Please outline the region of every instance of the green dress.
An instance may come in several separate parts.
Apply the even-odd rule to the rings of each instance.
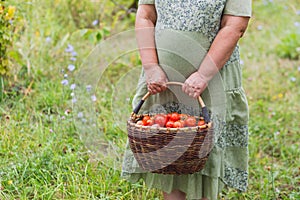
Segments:
[[[143,171],[139,166],[128,146],[125,152],[121,176],[134,183],[142,178],[149,188],[157,188],[168,193],[175,189],[179,189],[187,194],[187,199],[200,199],[205,196],[211,200],[217,199],[218,193],[223,189],[224,185],[243,191],[247,190],[248,174],[248,106],[246,96],[242,86],[239,50],[238,45],[225,65],[211,81],[202,96],[210,111],[214,125],[214,145],[204,169],[197,173],[186,175],[163,175]],[[251,16],[251,0],[140,0],[138,4],[155,4],[157,15],[155,30],[156,47],[160,65],[166,73],[169,81],[177,81],[182,82],[199,67],[202,60],[218,32],[221,19],[223,14],[239,16]],[[197,102],[181,92],[179,87],[171,87],[168,91],[151,96],[147,99],[140,112],[149,113],[171,112],[175,111],[195,115],[201,111]],[[133,101],[134,108],[147,91],[145,76],[142,71]]]

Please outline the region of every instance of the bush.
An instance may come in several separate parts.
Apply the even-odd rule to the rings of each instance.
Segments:
[[[0,50],[0,75],[2,76],[4,75],[8,75],[9,71],[9,62],[7,54],[7,49],[12,43],[13,22],[15,11],[15,7],[11,6],[7,6],[7,7],[1,3],[0,4],[0,45],[1,43]]]
[[[300,34],[296,33],[292,33],[290,34],[289,34],[282,39],[281,42],[276,48],[277,55],[281,57],[282,58],[286,58],[295,60],[300,59]]]

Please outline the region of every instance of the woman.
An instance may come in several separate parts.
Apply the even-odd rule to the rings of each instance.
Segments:
[[[245,93],[242,87],[238,42],[246,30],[251,14],[251,0],[140,0],[136,18],[136,33],[143,69],[133,103],[134,106],[148,90],[152,94],[143,106],[143,112],[156,111],[162,107],[168,112],[172,111],[192,113],[197,113],[197,107],[181,95],[174,95],[172,91],[166,89],[166,81],[179,81],[184,82],[182,90],[186,95],[194,98],[200,95],[208,102],[213,102],[213,98],[209,99],[212,95],[208,88],[217,88],[223,92],[224,96],[220,99],[224,101],[225,109],[222,116],[220,109],[214,109],[214,103],[208,104],[213,115],[214,124],[218,126],[215,131],[217,136],[214,146],[204,169],[199,172],[188,175],[164,175],[147,172],[140,169],[131,152],[126,150],[123,166],[122,176],[133,182],[143,179],[148,187],[162,189],[164,198],[173,200],[190,199],[206,199],[215,200],[224,186],[235,188],[240,191],[246,191],[248,176],[247,170],[248,154],[248,108]],[[223,85],[219,84],[215,79],[221,80]]]

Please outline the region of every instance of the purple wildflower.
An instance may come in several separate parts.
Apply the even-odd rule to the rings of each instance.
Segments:
[[[73,90],[76,88],[76,84],[71,84],[70,89]]]
[[[92,88],[92,86],[91,85],[87,85],[86,88],[87,92],[90,92]]]
[[[67,79],[65,79],[61,81],[61,84],[64,85],[68,85],[68,83],[69,83]]]
[[[296,78],[294,77],[290,77],[290,81],[293,82],[297,81],[296,80]]]
[[[261,31],[263,28],[263,26],[262,25],[258,25],[257,28],[257,30]]]
[[[66,47],[65,52],[69,53],[74,51],[74,47],[70,44],[68,44],[67,49]]]
[[[93,102],[94,100],[94,103],[97,99],[95,95],[92,95],[91,98]]]
[[[68,65],[68,70],[72,72],[73,71],[75,70],[75,66],[73,64],[69,64],[71,65]]]
[[[71,57],[70,60],[72,61],[76,61],[78,59],[75,57]]]
[[[74,58],[75,57],[77,56],[77,52],[73,51],[72,50],[71,54]]]
[[[95,26],[100,22],[98,20],[94,20],[92,23],[93,26]]]
[[[74,97],[73,99],[72,97],[72,103],[76,103],[77,101],[78,100]]]
[[[50,43],[52,41],[51,37],[47,36],[49,37],[46,37],[45,41],[48,43]]]
[[[83,118],[83,113],[81,112],[79,112],[77,116],[79,118]]]

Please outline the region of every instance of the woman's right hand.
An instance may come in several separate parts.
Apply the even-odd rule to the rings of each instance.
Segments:
[[[165,73],[162,69],[158,64],[154,64],[156,65],[144,66],[145,77],[146,75],[146,80],[148,91],[152,94],[156,94],[161,92],[167,89],[167,85],[166,84],[168,81],[167,77]]]

